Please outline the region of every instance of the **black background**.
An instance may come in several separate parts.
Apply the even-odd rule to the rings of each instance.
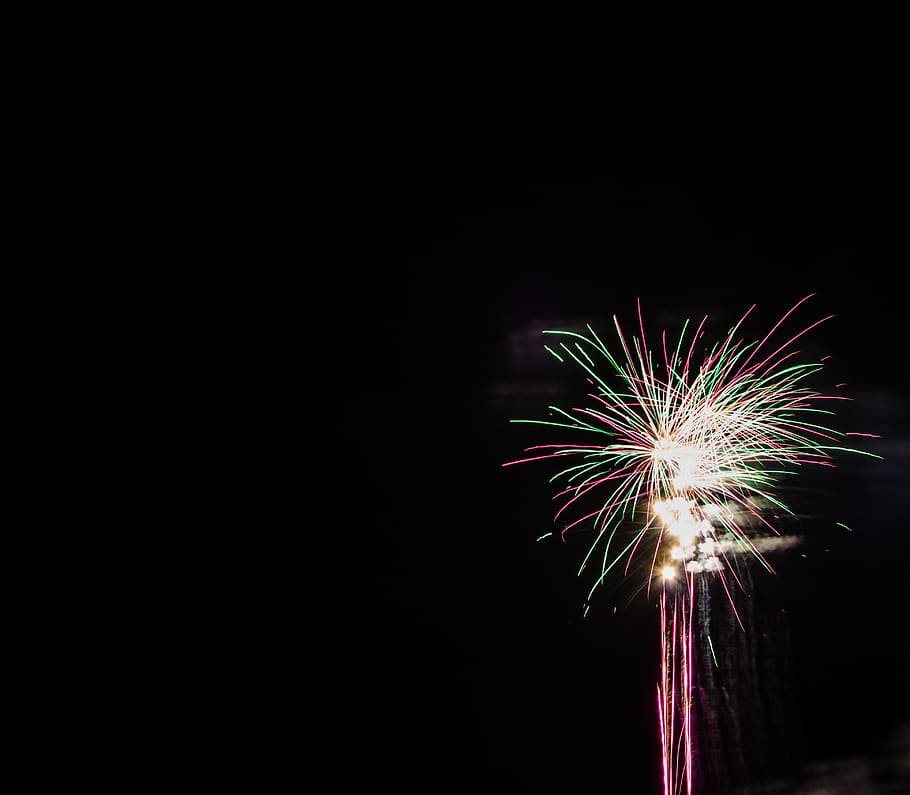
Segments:
[[[905,309],[907,134],[891,69],[867,75],[731,84],[711,90],[663,80],[648,88],[598,74],[421,74],[421,70],[284,73],[279,85],[255,73],[199,70],[176,91],[156,98],[127,179],[141,190],[125,314],[137,332],[134,447],[142,452],[142,476],[123,574],[131,637],[125,707],[135,783],[179,781],[220,791],[298,792],[324,773],[337,788],[356,782],[414,792],[480,785],[525,791],[577,788],[649,793],[661,788],[654,695],[658,639],[654,601],[614,586],[581,618],[589,582],[574,576],[587,544],[537,544],[536,536],[553,528],[549,474],[542,467],[501,467],[538,438],[508,419],[541,416],[552,397],[570,403],[584,384],[543,353],[540,329],[591,323],[609,335],[612,315],[631,327],[639,298],[649,329],[678,330],[681,319],[708,314],[718,336],[753,304],[757,335],[809,292],[800,319],[837,315],[813,333],[805,350],[832,354],[830,381],[857,399],[838,410],[843,426],[883,436],[867,445],[885,460],[845,458],[836,471],[810,474],[798,494],[807,542],[782,560],[778,577],[755,582],[786,607],[790,636],[778,646],[792,677],[794,722],[786,727],[793,776],[896,759],[892,746],[909,719],[904,507],[908,444]],[[154,96],[154,77],[139,90]]]

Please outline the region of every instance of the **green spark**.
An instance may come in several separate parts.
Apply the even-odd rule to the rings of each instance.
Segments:
[[[708,634],[707,637],[710,649],[715,666],[715,667],[719,667],[718,664],[710,634]]]

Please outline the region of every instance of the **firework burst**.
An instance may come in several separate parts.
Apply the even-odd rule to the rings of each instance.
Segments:
[[[558,361],[580,366],[592,388],[588,405],[567,409],[550,406],[551,419],[511,420],[558,428],[574,435],[577,442],[527,447],[528,455],[503,466],[542,460],[561,465],[550,482],[563,484],[554,497],[560,504],[554,515],[563,535],[580,528],[591,529],[595,536],[581,564],[580,572],[597,560],[600,568],[588,598],[620,566],[627,574],[634,559],[647,560],[647,589],[656,581],[660,590],[662,660],[658,697],[666,793],[693,790],[692,684],[694,663],[693,628],[696,577],[717,578],[733,604],[732,589],[740,587],[736,560],[745,554],[772,570],[763,553],[768,540],[782,536],[767,513],[794,513],[778,496],[778,483],[807,466],[833,466],[836,454],[848,452],[868,454],[847,445],[847,437],[862,435],[840,432],[829,425],[834,402],[847,398],[815,391],[808,383],[824,363],[799,361],[798,340],[833,316],[824,317],[791,333],[784,332],[794,313],[812,296],[806,296],[789,309],[762,339],[747,343],[738,335],[754,306],[713,347],[702,348],[707,317],[697,325],[686,322],[674,344],[662,332],[654,349],[648,343],[639,303],[636,334],[626,335],[614,315],[618,354],[614,354],[589,325],[586,334],[569,331],[544,331],[555,343],[544,346]]]

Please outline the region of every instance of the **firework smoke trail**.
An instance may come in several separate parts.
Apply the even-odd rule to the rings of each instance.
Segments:
[[[580,575],[597,553],[601,569],[587,600],[622,561],[627,575],[634,557],[645,555],[648,562],[648,588],[660,572],[661,663],[658,696],[665,794],[694,790],[692,722],[695,578],[708,576],[719,579],[735,612],[732,591],[743,586],[736,572],[736,557],[746,554],[773,572],[762,552],[765,540],[751,529],[780,536],[764,515],[765,505],[787,514],[793,513],[775,494],[776,483],[807,465],[833,466],[833,456],[844,451],[879,457],[844,445],[843,438],[852,435],[828,427],[826,402],[846,398],[816,392],[806,385],[809,378],[823,368],[821,362],[798,363],[795,342],[832,316],[822,318],[794,333],[783,333],[783,326],[810,295],[795,303],[760,341],[746,343],[737,336],[753,305],[725,336],[697,360],[696,347],[704,335],[707,317],[689,335],[687,320],[674,347],[663,332],[656,352],[649,347],[639,302],[637,335],[626,336],[614,315],[614,325],[622,355],[615,357],[589,324],[587,335],[569,331],[544,331],[559,341],[554,347],[544,346],[561,362],[580,366],[593,388],[590,405],[566,410],[551,405],[552,420],[511,420],[548,426],[579,434],[579,443],[536,445],[525,449],[532,456],[507,462],[503,466],[534,461],[568,462],[551,480],[567,483],[554,497],[563,503],[553,518],[560,522],[574,508],[583,514],[563,525],[562,536],[580,527],[593,528],[595,538],[579,568]],[[606,362],[608,372],[601,376],[596,363]],[[584,505],[589,498],[596,502],[593,511]],[[771,341],[782,334],[783,344]]]

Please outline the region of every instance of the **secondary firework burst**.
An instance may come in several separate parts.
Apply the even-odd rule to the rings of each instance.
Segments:
[[[550,419],[516,419],[511,422],[545,425],[573,435],[573,442],[536,445],[524,450],[528,455],[503,465],[545,461],[559,465],[550,482],[563,484],[554,497],[561,504],[554,514],[564,536],[577,529],[593,530],[593,539],[578,571],[598,560],[599,568],[588,599],[618,567],[628,574],[635,559],[647,560],[647,591],[656,580],[660,591],[662,638],[661,682],[658,688],[666,791],[693,790],[691,712],[695,578],[709,576],[720,580],[734,608],[732,589],[740,586],[736,562],[745,555],[772,570],[762,550],[782,533],[768,516],[794,513],[779,497],[778,484],[807,466],[833,466],[836,455],[846,452],[869,454],[848,445],[850,435],[831,426],[834,402],[846,397],[814,391],[810,382],[824,362],[799,360],[798,340],[833,316],[823,317],[790,333],[785,330],[810,294],[793,305],[762,338],[748,343],[739,334],[754,305],[711,347],[704,346],[707,316],[696,325],[687,321],[673,344],[662,331],[654,348],[649,345],[639,303],[636,332],[627,336],[615,315],[616,354],[589,324],[585,332],[545,330],[554,344],[544,346],[559,362],[578,365],[591,386],[587,404],[568,409],[550,405]]]

